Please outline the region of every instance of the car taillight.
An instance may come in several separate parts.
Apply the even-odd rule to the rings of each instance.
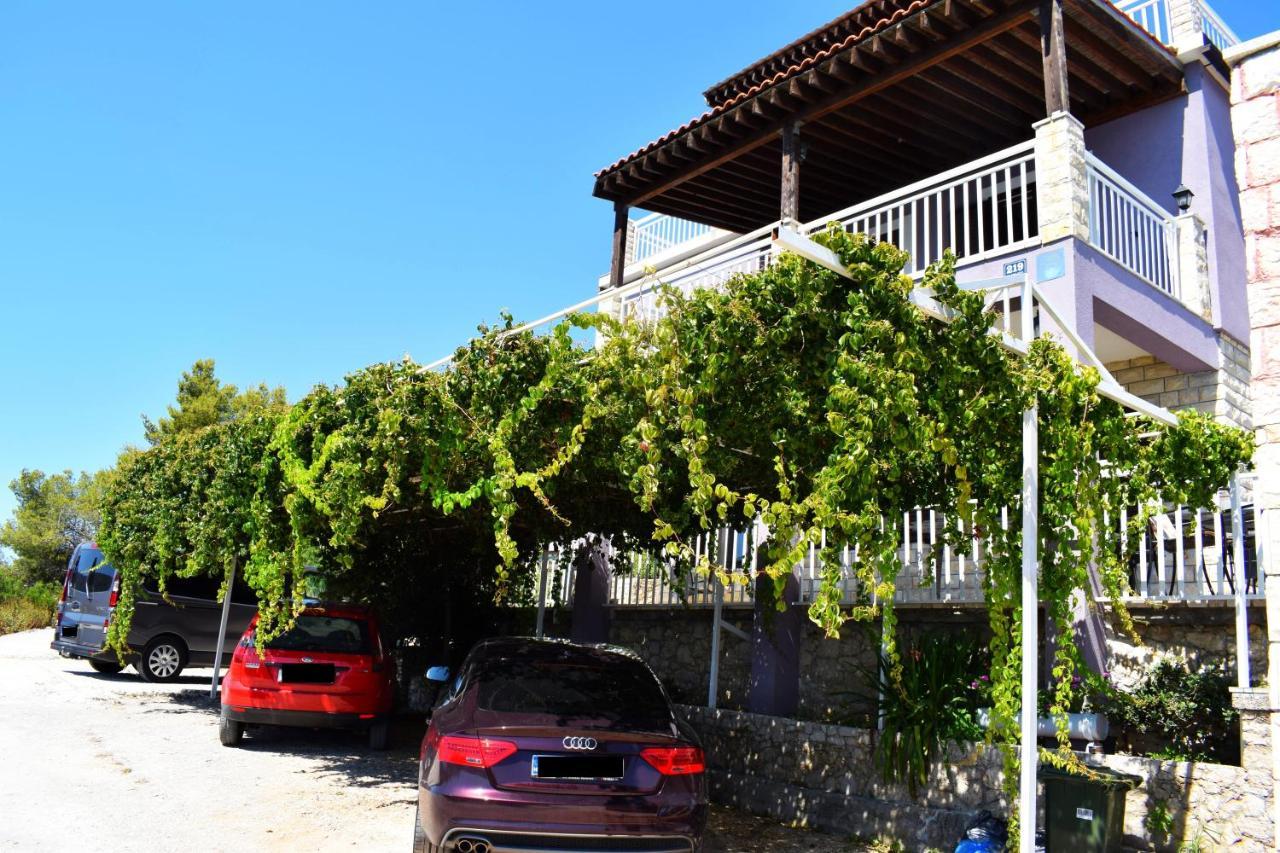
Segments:
[[[654,747],[646,748],[641,751],[641,758],[665,776],[698,774],[705,772],[705,758],[701,748],[690,746],[680,746],[678,747]]]
[[[120,591],[120,575],[117,573],[114,578],[110,592],[108,604],[110,608],[116,607],[119,599]]]
[[[60,603],[65,603],[67,597],[72,575],[72,570],[68,569],[64,578],[64,582],[61,593]]]
[[[438,759],[445,763],[482,768],[492,767],[514,754],[518,749],[517,744],[507,741],[488,738],[451,735],[440,737],[436,746]]]

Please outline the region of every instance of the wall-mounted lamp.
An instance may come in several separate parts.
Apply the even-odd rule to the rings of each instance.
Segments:
[[[1184,184],[1178,187],[1172,194],[1180,213],[1186,213],[1189,211],[1194,192]]]

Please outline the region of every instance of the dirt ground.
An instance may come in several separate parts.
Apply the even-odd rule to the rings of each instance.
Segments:
[[[402,720],[397,726],[391,751],[372,753],[355,733],[265,728],[233,750],[217,743],[216,705],[208,699],[210,669],[188,670],[176,684],[144,684],[131,669],[113,677],[96,674],[85,662],[61,659],[48,648],[52,631],[40,630],[0,637],[0,849],[128,851],[315,850],[408,851],[411,843],[417,746],[423,729],[420,721]],[[774,822],[716,808],[707,840],[707,853],[846,853],[863,847],[832,837],[783,827]]]

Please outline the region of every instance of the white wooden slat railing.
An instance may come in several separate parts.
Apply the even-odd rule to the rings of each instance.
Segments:
[[[707,236],[716,231],[710,226],[679,218],[661,214],[651,214],[630,222],[628,238],[628,263],[646,260],[687,242]]]
[[[1091,153],[1086,152],[1089,205],[1090,244],[1131,272],[1177,299],[1181,299],[1177,270],[1177,223],[1172,216],[1137,188]]]
[[[1028,141],[804,225],[802,229],[810,234],[836,221],[852,232],[865,233],[876,240],[893,243],[909,251],[906,273],[919,276],[949,248],[963,264],[1034,245],[1038,238],[1038,215],[1036,207],[1034,143]],[[688,292],[697,287],[713,287],[738,274],[760,271],[772,260],[772,224],[655,271],[653,280]],[[622,316],[653,320],[659,312],[654,288],[641,289],[628,297],[621,306]]]
[[[1123,0],[1117,4],[1120,9],[1162,43],[1173,46],[1172,20],[1169,0]],[[1239,43],[1240,39],[1205,0],[1192,0],[1193,9],[1200,15],[1202,30],[1207,41],[1222,50]]]
[[[1244,506],[1245,565],[1241,571],[1234,565],[1232,521],[1229,494],[1223,491],[1211,507],[1196,509],[1170,505],[1160,506],[1127,562],[1131,592],[1125,599],[1128,604],[1229,601],[1235,598],[1237,583],[1243,583],[1246,599],[1261,600],[1265,594],[1264,573],[1259,571],[1261,540],[1255,535],[1264,519],[1254,503]],[[980,604],[983,600],[988,542],[964,521],[930,508],[915,508],[894,519],[901,568],[896,581],[895,602],[901,606]],[[626,554],[611,580],[610,604],[625,608],[712,607],[715,601],[715,580],[688,569],[678,570],[673,562],[641,551]],[[764,540],[765,531],[758,527],[745,530],[723,529],[697,536],[694,546],[698,556],[751,578],[758,568],[756,545]],[[814,545],[795,568],[802,603],[812,602],[820,587],[823,570],[820,545]],[[572,606],[573,564],[552,554],[546,603]],[[853,603],[860,592],[854,572],[857,550],[845,548],[840,557],[844,603]],[[749,583],[734,582],[723,588],[725,606],[751,605],[754,591]],[[1105,519],[1119,531],[1126,530],[1135,508]],[[964,546],[955,548],[944,542],[944,530],[950,525]],[[1008,511],[1002,513],[1002,526],[1008,528]]]
[[[812,231],[833,220],[841,222],[850,232],[866,234],[874,240],[895,244],[911,255],[905,273],[916,277],[951,248],[959,261],[970,263],[1033,244],[1038,235],[1034,143],[1028,141],[844,210],[807,226]]]
[[[1119,8],[1163,44],[1171,44],[1172,39],[1168,4],[1167,0],[1130,0],[1130,2],[1122,2],[1118,4]]]

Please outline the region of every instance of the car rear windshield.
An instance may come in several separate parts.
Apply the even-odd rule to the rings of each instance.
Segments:
[[[269,649],[296,651],[316,651],[357,654],[371,654],[371,644],[368,626],[366,620],[332,616],[303,614],[291,629],[267,644]]]
[[[476,674],[479,707],[487,711],[551,715],[561,717],[598,717],[663,722],[669,718],[670,710],[660,686],[650,671],[639,662],[619,657],[607,665],[560,661],[526,661],[506,660],[486,662]]]

